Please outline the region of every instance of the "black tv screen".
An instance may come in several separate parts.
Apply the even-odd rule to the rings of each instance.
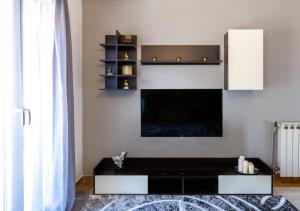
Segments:
[[[141,91],[141,136],[144,137],[223,137],[222,96],[222,89],[145,89]]]

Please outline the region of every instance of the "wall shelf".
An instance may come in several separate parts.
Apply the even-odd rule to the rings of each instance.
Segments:
[[[113,91],[117,90],[124,91],[136,91],[136,89],[128,89],[114,88],[101,88],[98,90],[103,91]]]
[[[136,90],[137,86],[137,47],[136,49],[137,43],[137,35],[123,35],[116,31],[116,35],[105,35],[105,43],[98,44],[105,49],[105,58],[99,60],[105,64],[105,70],[104,74],[99,74],[100,77],[104,78],[105,83],[105,87],[98,90]],[[122,66],[131,66],[132,70],[132,75],[126,75],[122,74]],[[124,84],[128,84],[129,89],[124,89]],[[112,75],[107,75],[108,72],[111,72]],[[131,38],[128,41],[128,37]]]
[[[110,75],[100,74],[100,77],[125,77],[132,78],[136,78],[136,76],[134,75]]]
[[[144,65],[218,65],[222,63],[222,60],[214,61],[208,61],[204,62],[200,61],[184,61],[180,62],[174,61],[155,61],[157,62],[149,61],[142,61],[141,59],[141,64]]]
[[[144,65],[217,65],[221,64],[222,60],[220,60],[220,45],[143,45],[141,49],[142,49],[141,64]]]
[[[119,60],[121,59],[115,60],[110,60],[112,59],[108,60],[104,59],[100,59],[101,62],[106,63],[118,62],[121,63],[136,63],[136,60],[131,59],[125,60]]]
[[[114,48],[118,46],[120,48],[135,48],[136,50],[136,44],[109,44],[101,43],[100,46],[104,48]]]
[[[117,60],[117,62],[122,63],[136,63],[136,60],[130,59],[128,60]]]

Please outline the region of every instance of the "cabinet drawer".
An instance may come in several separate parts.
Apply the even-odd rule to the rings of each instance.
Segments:
[[[182,183],[182,177],[178,177],[160,176],[150,176],[149,179],[149,194],[183,194]]]
[[[142,175],[119,176],[114,176],[102,175],[100,176],[95,176],[95,182],[94,180],[95,186],[95,194],[148,194],[148,176]]]
[[[218,193],[221,194],[272,194],[272,176],[262,175],[256,175],[258,176],[252,175],[248,176],[244,175],[235,175],[231,176],[221,175],[218,178]]]
[[[201,176],[196,176],[192,177],[185,177],[184,180],[184,193],[187,194],[217,194],[218,192],[218,177],[216,176],[207,176],[209,177]]]

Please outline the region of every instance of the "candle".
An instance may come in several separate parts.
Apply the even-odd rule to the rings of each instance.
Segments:
[[[239,172],[243,172],[243,161],[245,160],[245,156],[240,156],[238,160],[238,170]]]
[[[244,160],[243,163],[243,172],[244,174],[248,174],[249,162],[246,160]]]
[[[254,165],[254,164],[250,162],[249,165],[249,174],[254,174],[254,168],[255,170]]]

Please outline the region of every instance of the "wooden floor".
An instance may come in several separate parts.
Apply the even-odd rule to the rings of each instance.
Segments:
[[[92,191],[93,187],[93,177],[91,176],[84,176],[80,178],[76,184],[76,192],[87,191]]]
[[[300,178],[281,178],[278,176],[274,176],[273,179],[273,186],[276,187],[300,187]]]

